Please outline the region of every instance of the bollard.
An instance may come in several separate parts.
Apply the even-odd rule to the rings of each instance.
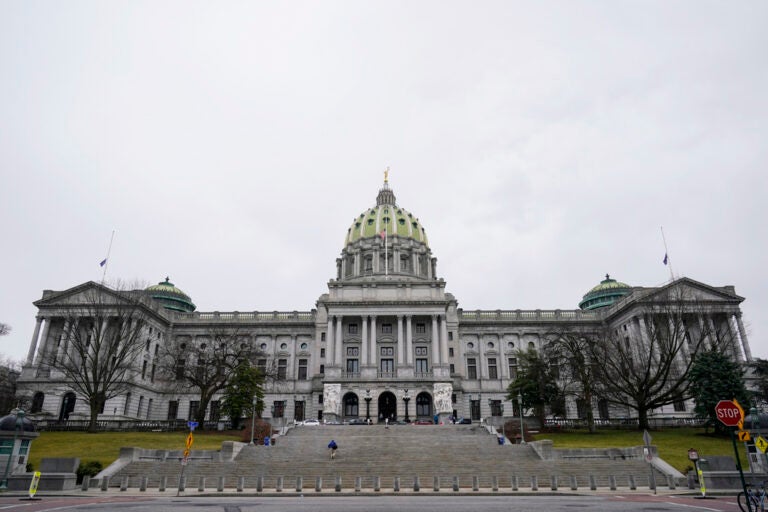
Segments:
[[[341,492],[342,488],[342,479],[340,475],[337,475],[335,479],[335,492]]]
[[[671,475],[667,475],[668,486],[670,490],[675,490],[676,488],[675,480],[674,479]]]
[[[101,491],[107,491],[109,483],[109,478],[107,477],[103,477],[101,480]]]
[[[553,491],[557,491],[558,489],[558,479],[557,475],[552,475],[550,479],[551,483],[551,490]]]
[[[163,492],[166,490],[167,482],[167,476],[162,476],[161,475],[159,484],[158,489],[159,492]]]
[[[616,479],[615,475],[609,475],[609,486],[610,490],[615,491],[617,488],[616,483]]]
[[[494,475],[492,478],[492,491],[494,492],[498,492],[499,489],[498,484],[498,476]]]
[[[373,479],[374,492],[380,492],[381,488],[380,483],[380,476],[374,476]]]
[[[571,476],[571,487],[570,485],[571,490],[575,491],[578,489],[578,485],[577,478],[576,476]]]
[[[400,478],[399,476],[395,476],[393,482],[393,488],[394,492],[399,492],[400,490]]]
[[[236,491],[237,492],[243,492],[244,488],[245,481],[245,477],[239,477],[237,482]]]
[[[199,478],[198,487],[198,492],[203,492],[205,489],[205,478],[206,477],[202,476]]]
[[[479,477],[476,475],[472,477],[472,490],[475,491],[479,491]]]
[[[219,476],[218,478],[217,491],[219,492],[223,492],[224,488],[225,481],[225,477],[223,476]]]
[[[296,492],[302,492],[303,490],[303,477],[301,476],[297,476],[296,479]]]
[[[258,476],[257,479],[256,487],[256,491],[260,493],[263,492],[263,476]]]
[[[514,474],[511,478],[511,487],[513,491],[517,491],[519,490],[518,483],[518,477],[515,475]]]
[[[89,490],[90,482],[90,478],[92,478],[88,475],[84,475],[81,487],[82,492],[83,491],[87,491]]]
[[[358,476],[355,479],[355,492],[357,493],[361,492],[362,482],[362,477]]]
[[[322,490],[322,477],[318,476],[316,477],[315,488],[315,492],[321,492]]]
[[[438,492],[440,491],[440,477],[436,475],[433,478],[433,491]]]
[[[532,475],[531,478],[531,491],[538,491],[538,488],[537,475]]]
[[[458,492],[459,490],[459,477],[457,476],[453,476],[453,480],[452,487],[453,491]]]
[[[140,491],[142,492],[146,492],[148,485],[148,477],[145,476],[141,478],[140,483]]]
[[[594,475],[590,474],[589,477],[589,481],[590,489],[594,491],[597,489],[596,483],[596,479]]]
[[[276,480],[276,492],[282,492],[283,490],[283,476],[278,476]]]
[[[636,485],[634,475],[629,475],[628,478],[629,489],[632,490],[636,490]]]
[[[129,478],[130,477],[126,476],[122,478],[120,486],[120,491],[126,491],[128,487],[128,482]]]
[[[182,492],[185,490],[186,482],[186,477],[184,476],[180,476],[178,483],[178,488],[176,489],[180,492]]]
[[[413,491],[415,492],[419,492],[420,490],[420,481],[419,476],[415,476],[414,478],[413,485]]]

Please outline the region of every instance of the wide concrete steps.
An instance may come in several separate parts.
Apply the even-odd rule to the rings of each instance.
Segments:
[[[224,477],[226,487],[234,487],[242,477],[245,488],[255,488],[260,477],[265,488],[276,488],[280,476],[286,489],[295,488],[298,476],[302,478],[304,489],[312,489],[319,477],[325,488],[332,487],[338,477],[345,488],[354,486],[356,477],[360,477],[362,488],[373,488],[376,476],[382,488],[392,489],[398,476],[403,487],[412,487],[416,476],[424,489],[431,488],[436,475],[443,489],[449,487],[454,477],[459,477],[460,487],[470,487],[477,476],[480,487],[490,488],[495,477],[501,487],[510,488],[515,476],[520,487],[530,488],[534,476],[541,488],[549,488],[555,476],[560,488],[570,488],[573,476],[580,488],[590,487],[590,474],[597,486],[609,486],[609,477],[613,476],[619,486],[628,487],[629,476],[633,474],[637,486],[647,486],[649,478],[648,465],[642,461],[601,459],[542,461],[529,445],[499,445],[496,438],[478,426],[466,425],[424,426],[406,425],[390,426],[335,426],[301,427],[291,430],[288,435],[279,437],[276,446],[245,446],[232,463],[217,463],[192,458],[183,471],[189,486],[197,486],[202,476],[206,479],[206,487],[216,487],[219,477]],[[112,485],[117,485],[125,477],[129,477],[131,486],[137,486],[141,477],[148,477],[150,488],[159,485],[161,477],[165,477],[169,487],[177,486],[182,468],[177,460],[132,462],[112,478]],[[333,438],[339,446],[335,460],[331,460],[327,445]],[[667,482],[661,474],[656,475],[660,483]]]

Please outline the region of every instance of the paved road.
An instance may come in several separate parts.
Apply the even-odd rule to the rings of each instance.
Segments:
[[[167,497],[129,496],[45,497],[37,502],[8,497],[0,497],[0,511],[36,512],[60,510],[99,512],[180,512],[193,510],[199,512],[384,512],[392,511],[401,512],[566,512],[687,512],[740,512],[733,497],[700,500],[690,497],[641,495],[583,496],[434,496],[426,494],[418,496],[294,497]]]

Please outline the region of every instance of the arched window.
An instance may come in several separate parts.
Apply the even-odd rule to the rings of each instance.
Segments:
[[[359,404],[358,397],[353,393],[347,393],[344,397],[343,401],[344,403],[344,417],[358,417],[359,413]]]
[[[45,395],[41,392],[36,392],[33,397],[31,406],[30,413],[37,413],[42,411]]]
[[[429,393],[424,392],[417,394],[416,403],[416,411],[417,417],[421,418],[425,417],[430,418],[432,417],[432,399]]]
[[[123,414],[128,417],[130,408],[132,395],[129,391],[126,396],[126,397]]]

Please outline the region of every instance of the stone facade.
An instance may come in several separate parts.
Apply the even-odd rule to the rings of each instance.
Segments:
[[[731,286],[713,287],[684,277],[659,288],[626,287],[611,303],[597,309],[553,310],[462,310],[437,274],[437,259],[433,257],[420,221],[396,204],[395,195],[386,182],[378,194],[376,206],[359,215],[349,230],[332,280],[311,311],[275,312],[197,312],[188,297],[167,281],[144,291],[115,292],[91,281],[64,291],[45,291],[39,302],[36,328],[18,384],[21,393],[30,396],[32,417],[59,419],[86,418],[89,410],[50,361],[52,352],[66,350],[66,332],[75,328],[70,311],[82,302],[82,295],[93,291],[114,296],[115,308],[123,297],[139,298],[146,317],[143,334],[147,347],[137,363],[130,393],[108,400],[100,419],[190,419],[195,408],[196,395],[171,388],[155,374],[159,346],[171,342],[199,343],[211,329],[237,328],[238,338],[262,352],[270,364],[274,364],[281,379],[266,385],[265,416],[281,421],[321,418],[327,421],[343,421],[355,418],[410,420],[453,416],[477,419],[512,414],[514,406],[506,400],[506,388],[514,380],[518,349],[543,349],[548,335],[557,329],[609,327],[639,333],[644,323],[642,303],[654,295],[681,288],[707,307],[692,323],[730,333],[734,341],[730,350],[737,361],[752,359],[738,306],[743,301]],[[692,403],[655,411],[655,416],[692,416]],[[593,404],[598,417],[627,417],[632,413]],[[216,396],[205,416],[214,421],[220,418]],[[569,418],[583,415],[576,403],[566,403]]]

